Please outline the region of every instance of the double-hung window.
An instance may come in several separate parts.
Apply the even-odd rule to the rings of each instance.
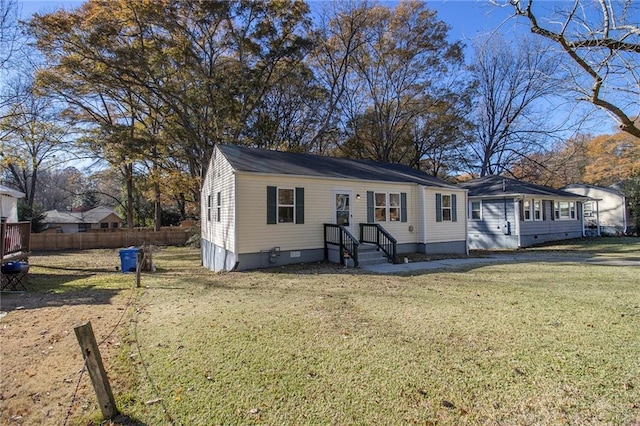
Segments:
[[[584,217],[593,217],[594,215],[594,210],[593,205],[594,207],[594,202],[592,201],[588,201],[583,203],[583,207]]]
[[[575,202],[563,201],[556,201],[554,204],[554,210],[555,218],[559,220],[572,220],[576,219],[576,206]]]
[[[375,222],[382,222],[387,221],[387,193],[375,193],[374,197],[375,203]]]
[[[452,208],[451,195],[447,195],[443,194],[442,197],[442,220],[445,221],[451,221],[452,219]]]
[[[533,220],[539,221],[542,220],[542,201],[540,200],[533,200]]]
[[[388,195],[389,201],[388,206],[389,204],[389,221],[400,221],[400,208],[401,204],[400,199],[400,193],[390,193]]]
[[[295,206],[294,201],[295,197],[295,193],[294,189],[290,188],[278,188],[278,223],[294,223],[294,212]]]
[[[480,201],[471,201],[470,206],[470,211],[469,218],[472,220],[481,220],[482,218],[482,202]]]
[[[522,204],[523,212],[523,216],[522,216],[525,221],[530,221],[532,220],[531,207],[531,200],[525,199]]]
[[[444,194],[436,193],[435,196],[436,218],[436,222],[457,222],[457,198],[456,194]]]
[[[401,220],[401,197],[400,193],[375,193],[374,197],[375,203],[375,221],[378,222],[390,221],[392,222]]]
[[[367,191],[367,220],[369,223],[376,222],[407,222],[407,193],[391,193]]]
[[[304,188],[292,188],[271,186],[267,186],[267,224],[289,223],[304,224]]]

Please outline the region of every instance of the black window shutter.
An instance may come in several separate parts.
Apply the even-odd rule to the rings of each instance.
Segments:
[[[373,223],[374,221],[374,212],[375,214],[374,207],[374,195],[373,191],[367,191],[367,222],[369,223]]]
[[[304,224],[304,188],[296,187],[295,190],[295,211],[296,209],[295,218],[295,222],[298,224]]]
[[[452,218],[452,222],[457,222],[457,198],[456,194],[452,194],[451,197],[451,201],[452,207],[451,205],[452,212],[451,216]]]
[[[442,196],[439,192],[435,194],[436,200],[436,222],[442,222]]]
[[[267,186],[267,224],[277,224],[277,187],[271,186]]]
[[[407,222],[407,194],[405,193],[401,193],[400,195],[400,199],[401,207],[400,214],[401,222]]]

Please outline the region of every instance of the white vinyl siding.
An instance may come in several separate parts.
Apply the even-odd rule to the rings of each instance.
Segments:
[[[467,220],[466,209],[466,191],[461,190],[426,187],[425,190],[426,216],[426,243],[456,241],[466,241],[466,224]],[[436,194],[449,195],[449,196],[456,195],[456,221],[449,220],[437,222],[436,205]],[[450,197],[452,202],[454,197]]]
[[[367,191],[390,193],[407,193],[407,222],[394,221],[381,223],[400,243],[417,243],[417,234],[415,228],[417,185],[411,184],[395,184],[361,181],[294,176],[260,175],[236,172],[238,198],[237,203],[238,223],[243,224],[237,228],[238,253],[255,253],[278,246],[283,250],[298,250],[324,247],[324,223],[334,223],[335,208],[334,191],[351,191],[352,232],[359,238],[359,224],[367,222],[367,206],[366,197]],[[275,186],[281,188],[304,187],[305,197],[305,217],[304,224],[293,224],[289,226],[266,226],[267,186]],[[411,224],[414,230],[408,231]]]
[[[201,217],[209,220],[201,220],[202,237],[208,241],[230,251],[235,251],[235,218],[234,209],[235,185],[234,170],[222,154],[216,152],[202,186],[202,193],[207,195],[201,207]]]

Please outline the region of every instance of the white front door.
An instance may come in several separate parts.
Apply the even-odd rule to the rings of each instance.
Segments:
[[[351,191],[343,190],[336,190],[333,192],[334,204],[334,223],[338,225],[343,225],[348,228],[351,233],[352,218],[351,201],[352,195]]]

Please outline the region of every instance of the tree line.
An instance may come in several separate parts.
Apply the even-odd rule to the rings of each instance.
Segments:
[[[365,1],[326,3],[322,11],[301,0],[255,2],[182,0],[134,1],[87,1],[76,9],[37,14],[18,24],[15,0],[0,0],[1,68],[5,77],[0,100],[0,136],[3,146],[0,162],[3,179],[26,194],[26,211],[34,218],[40,210],[66,204],[87,207],[98,202],[120,205],[128,225],[171,223],[199,215],[199,190],[214,144],[230,144],[401,163],[444,178],[468,173],[479,176],[504,173],[522,178],[554,181],[544,177],[579,161],[577,139],[584,114],[558,114],[558,105],[568,105],[575,92],[592,95],[585,100],[612,113],[637,156],[637,105],[627,102],[640,92],[637,75],[638,32],[607,29],[606,37],[597,32],[579,34],[577,25],[564,25],[572,31],[559,32],[543,27],[533,3],[509,2],[514,14],[531,22],[534,37],[518,37],[517,42],[495,34],[474,41],[473,57],[464,59],[465,45],[448,39],[450,29],[425,2],[407,0],[390,7]],[[102,170],[91,177],[59,164],[71,156],[96,161]],[[620,29],[631,26],[629,2],[607,3]],[[580,22],[595,15],[581,16],[566,5],[552,16]],[[578,181],[608,182],[615,174],[587,174],[585,165]],[[56,191],[42,189],[55,180],[66,182],[56,200],[49,200]],[[611,97],[622,78],[626,81],[624,96]],[[587,156],[581,162],[598,164],[598,156]],[[560,45],[569,60],[557,54],[553,45]],[[628,178],[639,174],[637,166],[630,166]],[[597,1],[584,1],[586,7],[599,6]],[[608,56],[599,53],[604,49],[617,52]],[[578,40],[565,39],[573,30]]]

